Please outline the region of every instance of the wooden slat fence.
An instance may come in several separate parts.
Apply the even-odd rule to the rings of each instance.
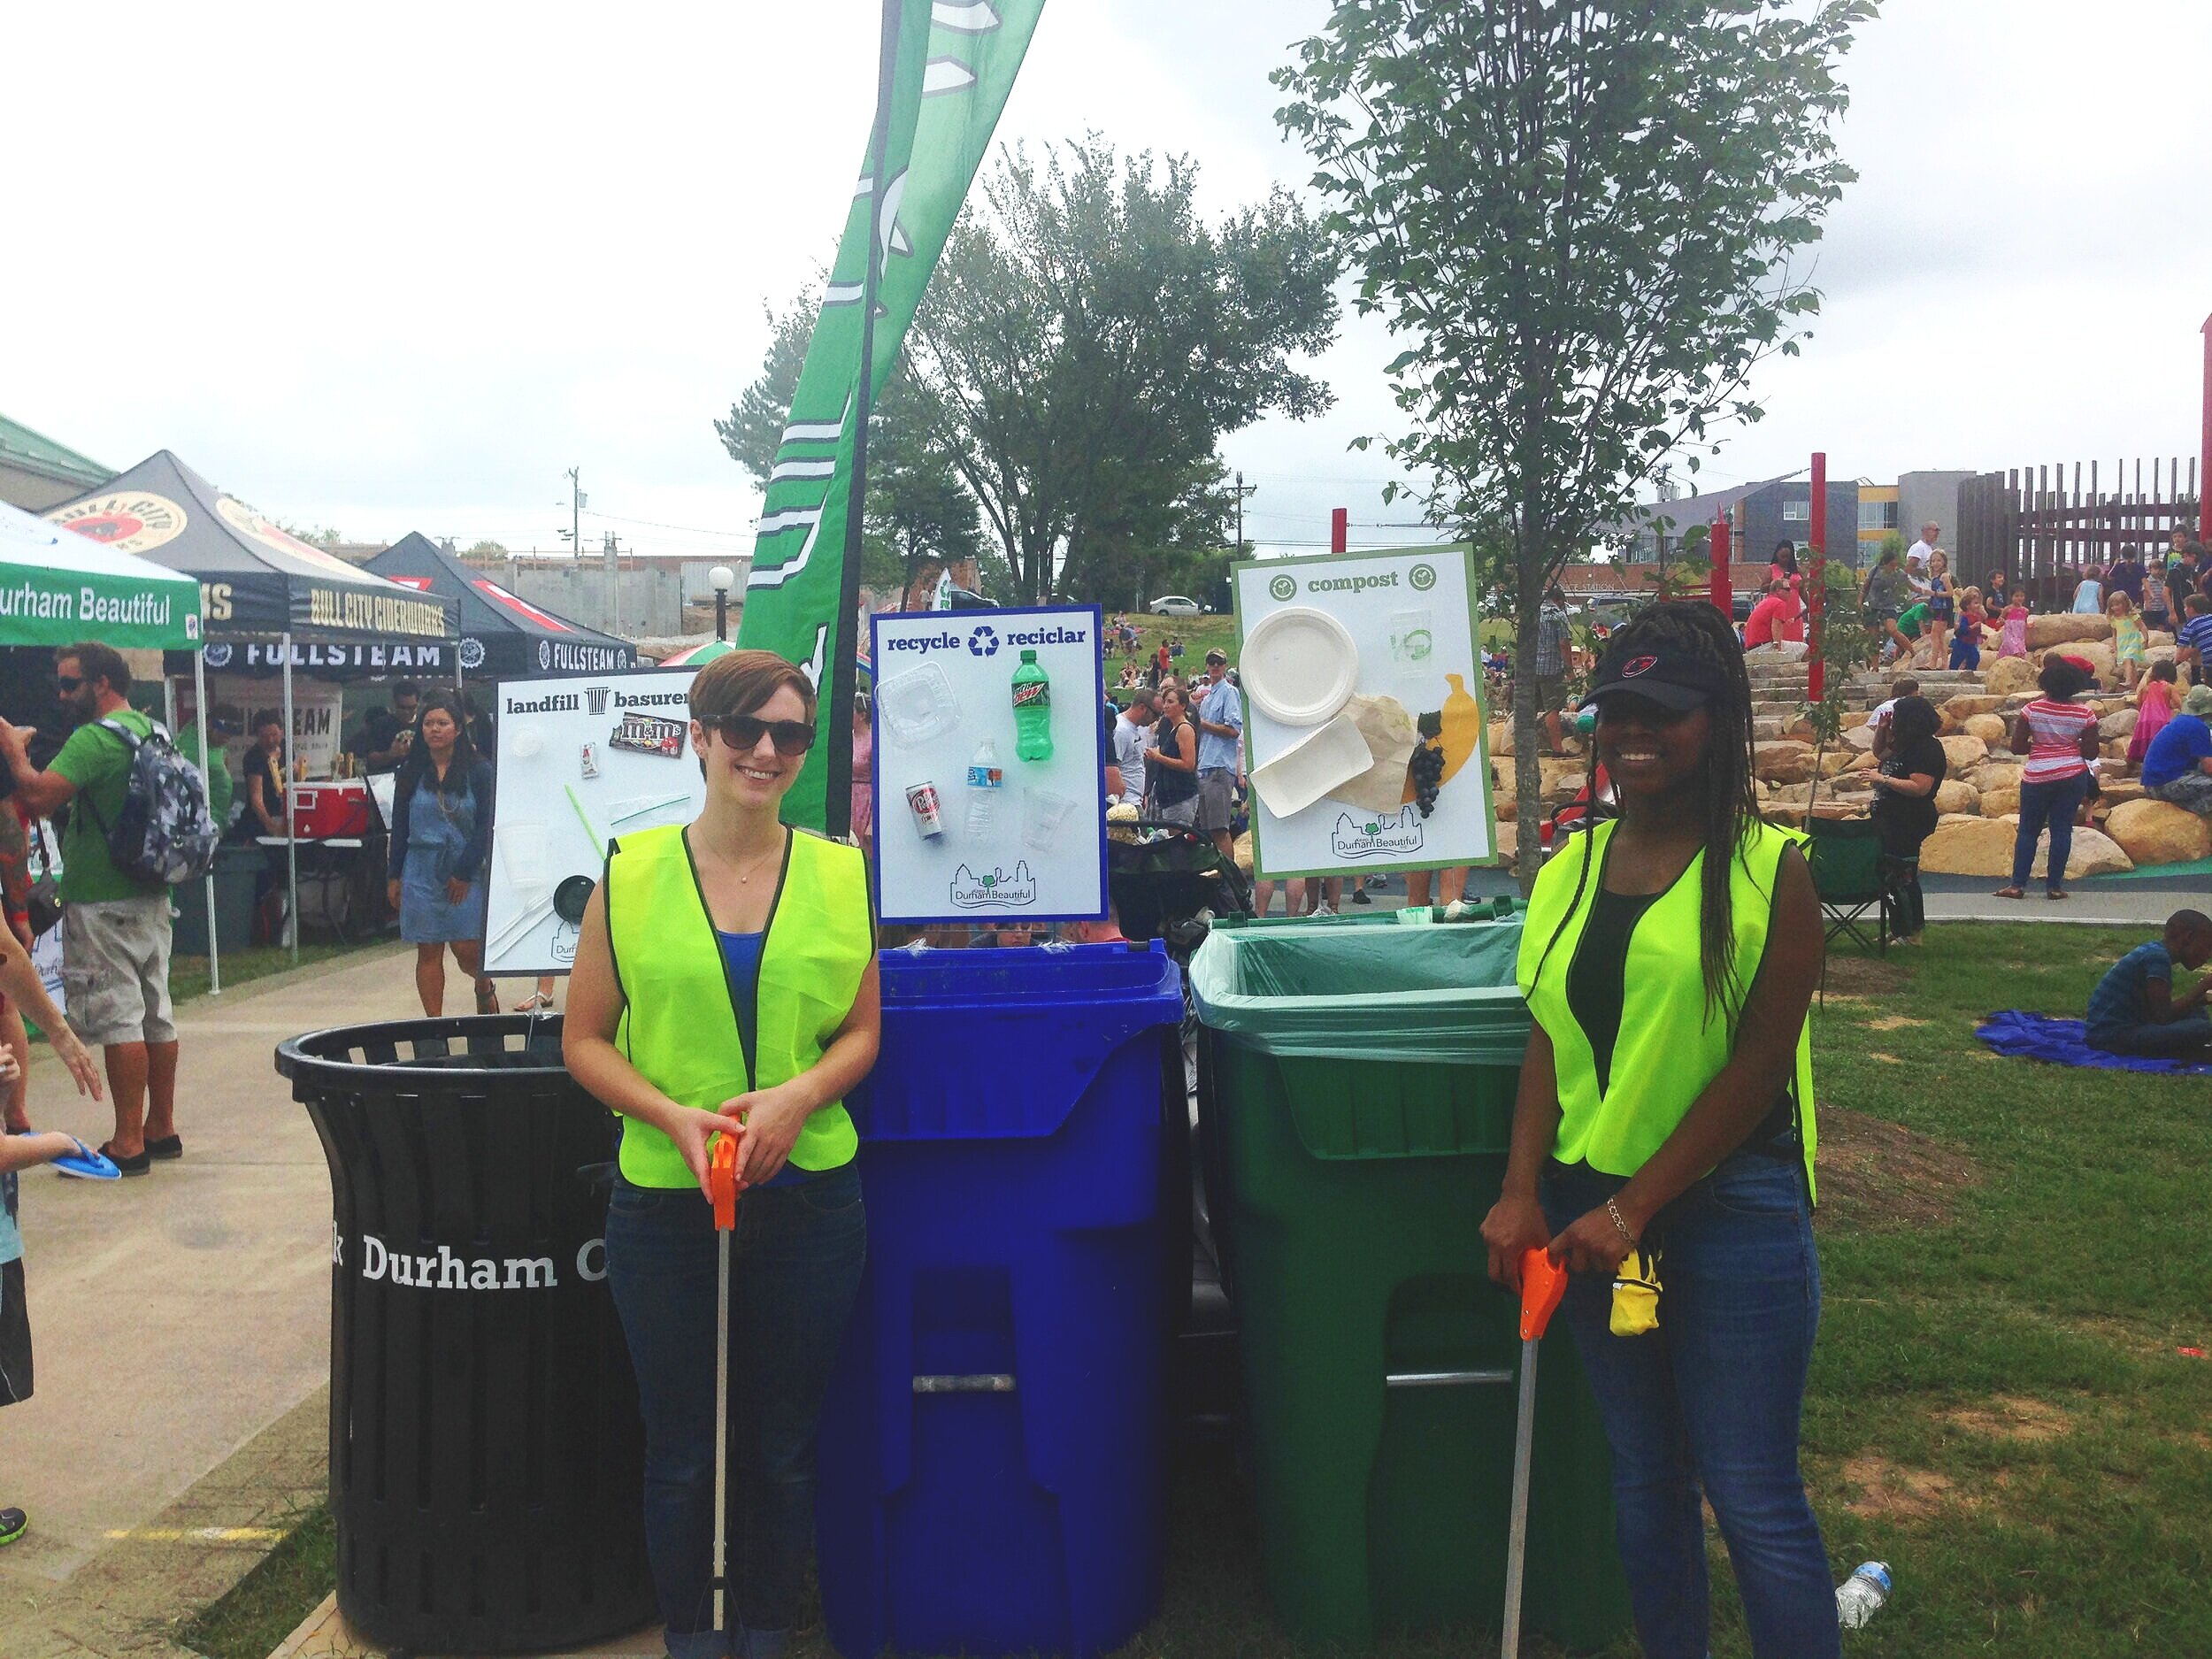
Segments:
[[[2107,564],[2124,548],[2164,552],[2177,527],[2194,537],[2200,489],[2195,457],[2116,462],[2106,476],[2098,462],[2036,465],[1981,475],[1961,484],[1955,568],[1966,581],[1980,586],[1998,568],[2032,594],[2039,607],[2068,603],[2084,566]]]

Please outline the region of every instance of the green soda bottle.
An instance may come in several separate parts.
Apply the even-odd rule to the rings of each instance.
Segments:
[[[1012,700],[1017,728],[1017,755],[1022,761],[1048,761],[1055,754],[1050,728],[1050,698],[1048,675],[1038,663],[1034,649],[1025,649],[1012,679]]]

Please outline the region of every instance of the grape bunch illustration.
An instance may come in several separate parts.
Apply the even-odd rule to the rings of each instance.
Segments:
[[[1425,741],[1415,749],[1409,761],[1409,774],[1414,791],[1414,801],[1424,820],[1431,816],[1436,804],[1443,779],[1446,762],[1440,744]]]

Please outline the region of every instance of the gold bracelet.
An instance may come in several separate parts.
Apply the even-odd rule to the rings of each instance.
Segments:
[[[1605,1205],[1608,1213],[1621,1235],[1632,1249],[1638,1246],[1638,1237],[1629,1229],[1617,1209],[1615,1200],[1609,1197]]]

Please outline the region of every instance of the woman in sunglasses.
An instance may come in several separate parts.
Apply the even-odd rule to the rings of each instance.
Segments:
[[[803,672],[769,651],[744,650],[723,656],[701,669],[690,689],[690,739],[706,779],[706,808],[690,825],[649,830],[614,843],[582,923],[567,1004],[564,1053],[574,1078],[624,1119],[619,1170],[606,1229],[607,1270],[637,1375],[646,1434],[645,1523],[648,1549],[672,1659],[767,1659],[786,1651],[810,1543],[816,1427],[829,1373],[859,1285],[867,1237],[852,1125],[841,1101],[873,1066],[881,1028],[873,925],[859,849],[784,827],[779,808],[815,738],[816,695]],[[705,1186],[710,1137],[735,1137],[741,1182],[730,1327],[729,1631],[714,1631],[711,1576],[717,1244]]]

